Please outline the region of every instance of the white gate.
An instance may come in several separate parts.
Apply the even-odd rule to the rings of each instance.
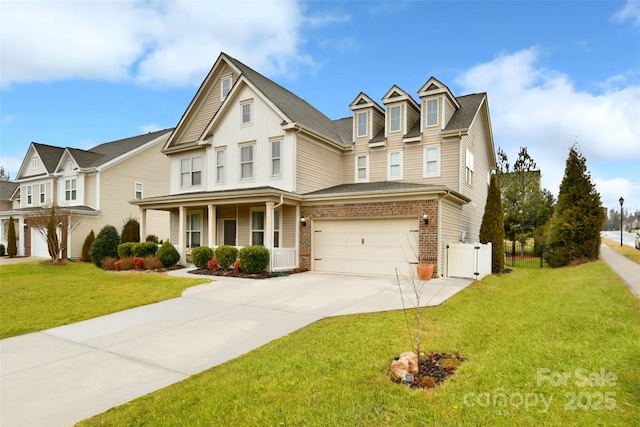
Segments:
[[[447,255],[446,277],[459,277],[480,280],[491,273],[492,243],[483,244],[475,243],[471,244],[467,243],[449,243],[447,246]]]

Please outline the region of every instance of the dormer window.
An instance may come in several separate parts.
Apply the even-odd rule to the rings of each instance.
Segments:
[[[402,130],[401,129],[401,121],[400,117],[401,113],[401,107],[399,106],[395,106],[390,108],[390,132],[394,132]]]
[[[357,135],[358,137],[362,137],[367,136],[367,112],[359,112],[361,113],[357,113]]]
[[[221,86],[221,99],[224,100],[227,96],[229,93],[231,89],[231,77],[222,79]]]
[[[427,121],[426,125],[429,126],[433,126],[438,124],[438,99],[432,99],[427,101]]]

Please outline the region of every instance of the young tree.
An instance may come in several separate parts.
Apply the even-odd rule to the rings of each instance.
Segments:
[[[82,219],[70,209],[53,204],[49,207],[39,207],[31,209],[25,212],[25,222],[46,240],[49,254],[53,263],[57,263],[59,259],[66,259],[68,255],[67,240],[68,235],[80,225]],[[59,228],[60,238],[58,235]]]
[[[0,165],[0,181],[10,181],[10,173],[6,171],[4,165]]]
[[[15,226],[15,222],[14,218],[10,215],[7,230],[7,255],[10,257],[17,257],[17,243]]]
[[[479,236],[480,242],[485,244],[491,241],[492,245],[492,273],[501,273],[504,269],[504,219],[501,194],[496,175],[492,174],[490,180],[490,185],[488,191],[487,199]]]
[[[82,261],[85,262],[91,262],[90,251],[92,245],[95,239],[95,234],[93,230],[92,229],[85,239],[84,244],[83,242],[82,257]]]
[[[575,145],[570,148],[563,179],[561,183],[556,207],[549,226],[548,241],[550,249],[546,259],[552,267],[564,266],[574,261],[581,260],[593,260],[597,259],[601,242],[600,234],[605,218],[604,210],[601,204],[600,196],[591,180],[591,176],[587,170],[585,157],[581,154],[578,147]]]
[[[140,225],[137,219],[132,217],[128,217],[125,221],[122,231],[121,238],[121,243],[134,242],[140,242]]]
[[[90,256],[93,263],[100,268],[102,265],[102,260],[107,257],[118,258],[117,248],[120,243],[120,237],[115,227],[110,225],[106,225],[101,230],[96,237],[90,249]]]

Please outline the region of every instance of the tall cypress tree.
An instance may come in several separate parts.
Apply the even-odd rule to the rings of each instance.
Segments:
[[[561,183],[556,207],[550,225],[547,243],[551,246],[546,259],[552,267],[561,267],[573,262],[584,260],[594,260],[598,258],[601,241],[600,232],[605,220],[605,215],[602,206],[600,196],[591,180],[590,174],[587,170],[585,157],[581,153],[575,144],[570,150],[566,165],[564,177]]]
[[[501,273],[504,269],[504,217],[501,193],[496,175],[492,174],[490,180],[485,208],[479,236],[481,243],[485,243],[492,242],[492,273]]]

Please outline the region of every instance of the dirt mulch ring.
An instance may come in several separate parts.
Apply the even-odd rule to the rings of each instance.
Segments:
[[[307,270],[296,269],[291,271],[274,273],[272,272],[265,272],[257,274],[250,274],[242,272],[235,272],[232,270],[227,270],[197,269],[189,271],[189,273],[193,274],[213,276],[232,277],[239,278],[260,279],[264,279],[287,276],[293,274],[302,272]]]
[[[412,383],[407,383],[400,380],[396,380],[392,378],[393,382],[406,384],[413,389],[433,388],[444,382],[448,377],[452,376],[460,365],[467,360],[458,354],[435,353],[431,353],[419,360],[419,371],[414,377]]]

